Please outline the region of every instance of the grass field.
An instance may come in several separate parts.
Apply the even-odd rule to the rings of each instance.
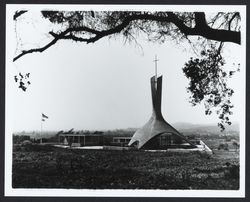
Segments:
[[[231,151],[214,151],[214,155],[210,156],[196,152],[186,153],[162,152],[126,151],[85,150],[68,149],[58,148],[47,145],[15,145],[13,148],[13,160],[12,183],[13,188],[65,188],[84,189],[88,188],[95,189],[202,189],[235,190],[239,189],[239,153]]]

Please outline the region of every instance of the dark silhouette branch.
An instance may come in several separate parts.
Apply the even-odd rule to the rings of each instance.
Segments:
[[[59,39],[60,38],[54,38],[53,40],[43,47],[41,48],[32,49],[24,51],[22,51],[22,53],[17,56],[13,59],[13,62],[20,58],[21,57],[27,54],[35,52],[42,52],[47,49],[51,46],[55,44]]]
[[[231,24],[234,19],[238,16],[239,17],[240,16],[238,12],[234,13],[234,14],[231,18],[228,23],[228,29],[230,32],[231,28]]]
[[[27,10],[23,10],[19,11],[16,11],[13,17],[13,20],[15,20],[23,14],[27,12]]]
[[[185,24],[183,19],[180,19],[177,15],[172,12],[167,12],[166,15],[156,15],[145,13],[147,14],[133,14],[128,16],[124,18],[120,24],[116,26],[106,30],[100,30],[102,31],[97,30],[84,26],[77,27],[73,27],[69,28],[62,32],[58,34],[50,31],[50,35],[54,37],[52,41],[40,48],[23,51],[12,60],[15,61],[21,57],[27,54],[35,52],[42,52],[47,49],[53,45],[59,40],[64,39],[68,39],[73,40],[79,42],[93,43],[104,37],[115,34],[119,33],[127,27],[131,23],[134,21],[143,20],[151,21],[168,23],[172,23],[186,36],[192,35],[193,36],[201,36],[205,38],[222,42],[231,42],[239,44],[241,43],[240,36],[240,32],[228,30],[214,29],[208,26],[205,17],[205,13],[201,12],[195,12],[195,27],[190,27]],[[81,32],[82,35],[86,33],[90,35],[89,38],[85,38],[79,37],[73,34],[74,33]]]

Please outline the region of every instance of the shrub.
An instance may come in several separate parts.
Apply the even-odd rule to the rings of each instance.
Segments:
[[[233,178],[234,179],[238,179],[239,177],[239,165],[231,165],[230,167],[229,165],[228,172],[225,172],[225,177]]]
[[[227,150],[229,150],[228,145],[227,143],[220,143],[218,147],[218,150],[222,150],[221,149],[229,151]]]
[[[233,141],[232,144],[235,149],[236,152],[239,148],[239,143],[235,141]]]

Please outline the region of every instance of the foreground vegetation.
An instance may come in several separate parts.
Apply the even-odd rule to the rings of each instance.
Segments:
[[[215,152],[213,156],[195,152],[189,153],[159,152],[129,151],[89,150],[66,149],[45,145],[31,144],[33,145],[14,145],[13,150],[13,188],[70,188],[83,189],[87,188],[96,189],[207,189],[234,190],[239,189],[239,154],[236,152],[219,150]]]

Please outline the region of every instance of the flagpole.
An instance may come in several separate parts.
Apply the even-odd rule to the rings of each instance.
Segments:
[[[43,122],[45,121],[45,117],[46,119],[50,118],[42,113],[41,114],[41,138],[40,143],[42,143],[42,134],[43,126]]]

